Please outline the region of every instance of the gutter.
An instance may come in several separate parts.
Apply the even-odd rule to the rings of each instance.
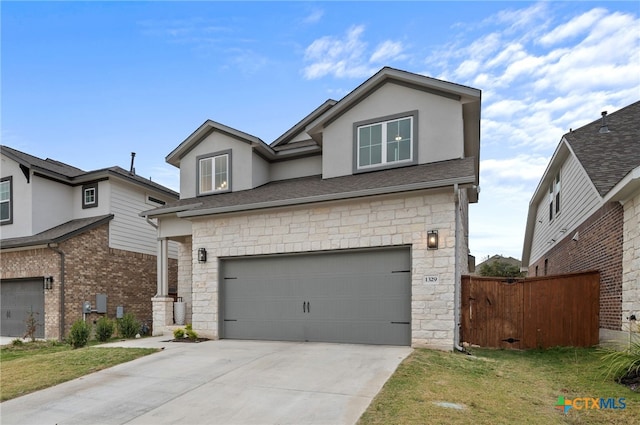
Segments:
[[[59,324],[60,328],[59,333],[59,339],[61,342],[64,338],[65,320],[64,312],[65,296],[65,256],[64,252],[48,243],[47,248],[55,252],[60,255],[60,315]]]
[[[454,263],[455,265],[454,298],[454,315],[455,319],[454,338],[454,348],[458,351],[465,352],[464,348],[460,346],[460,329],[461,325],[460,321],[461,283],[461,275],[459,265],[460,260],[459,249],[460,245],[459,236],[459,231],[461,224],[460,213],[459,190],[457,182],[454,186],[455,212],[455,255],[454,253],[455,259]]]

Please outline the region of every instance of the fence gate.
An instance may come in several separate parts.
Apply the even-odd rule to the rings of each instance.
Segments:
[[[599,341],[599,285],[600,279],[598,271],[552,276],[513,279],[489,277],[462,276],[461,301],[461,340],[484,347],[521,349],[544,348],[559,346],[590,346],[597,345]]]

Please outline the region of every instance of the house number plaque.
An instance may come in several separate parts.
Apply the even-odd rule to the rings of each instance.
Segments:
[[[424,279],[424,283],[427,284],[438,284],[439,282],[439,275],[435,274],[437,275],[426,275]]]

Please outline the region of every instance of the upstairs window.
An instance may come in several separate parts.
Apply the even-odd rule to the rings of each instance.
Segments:
[[[82,189],[82,209],[97,207],[98,205],[98,183],[90,185],[84,185]]]
[[[208,156],[198,157],[198,195],[202,195],[230,191],[230,161],[231,153],[230,151],[223,153],[219,153]]]
[[[0,179],[0,225],[11,224],[13,221],[13,213],[12,208],[13,204],[12,195],[13,194],[12,187],[12,177],[11,176]]]
[[[417,111],[413,112],[354,124],[355,130],[355,171],[377,168],[384,168],[413,163],[417,162],[417,131],[415,127],[417,122]]]
[[[560,196],[561,186],[560,177],[560,173],[557,173],[554,179],[549,187],[549,221],[552,221],[554,217],[558,215],[561,211],[560,202]]]

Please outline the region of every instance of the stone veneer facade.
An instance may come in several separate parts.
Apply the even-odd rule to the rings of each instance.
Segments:
[[[125,313],[132,312],[138,320],[145,320],[151,328],[152,308],[151,298],[156,294],[156,283],[157,263],[156,256],[109,248],[108,224],[104,224],[60,243],[57,248],[65,254],[64,335],[60,336],[60,296],[61,284],[60,255],[49,248],[30,249],[3,253],[0,265],[0,279],[5,279],[54,276],[53,289],[45,290],[44,311],[44,331],[46,339],[59,339],[67,335],[74,321],[82,318],[82,303],[89,300],[95,310],[96,294],[107,294],[107,317],[116,318],[116,306],[123,306]],[[169,282],[177,281],[177,260],[169,260]],[[98,319],[103,314],[92,313],[87,315],[87,321],[92,322]]]
[[[622,303],[622,331],[629,331],[629,325],[632,331],[640,332],[640,193],[629,200],[623,205],[624,211],[624,219],[623,232],[624,236],[623,249]],[[636,317],[635,328],[629,318],[633,313]]]
[[[188,265],[180,265],[179,294],[187,285],[186,278],[189,265],[192,271],[191,318],[194,327],[202,336],[218,338],[218,293],[219,283],[218,270],[220,258],[281,253],[297,253],[378,247],[411,246],[412,282],[412,346],[449,350],[453,349],[456,321],[454,314],[455,276],[467,272],[467,246],[465,238],[461,238],[463,246],[458,245],[458,252],[464,254],[456,271],[455,239],[456,205],[453,190],[443,191],[426,193],[418,192],[331,202],[321,204],[273,209],[262,211],[228,214],[197,219],[192,222],[193,242],[184,244],[183,250],[191,249],[191,258],[180,255],[180,261],[189,261]],[[427,231],[434,229],[439,231],[439,250],[427,250]],[[209,256],[206,263],[197,263],[197,249],[205,247]],[[423,283],[425,275],[439,275],[438,285]],[[461,208],[465,222],[467,207]],[[466,235],[466,230],[462,230],[460,235]]]

